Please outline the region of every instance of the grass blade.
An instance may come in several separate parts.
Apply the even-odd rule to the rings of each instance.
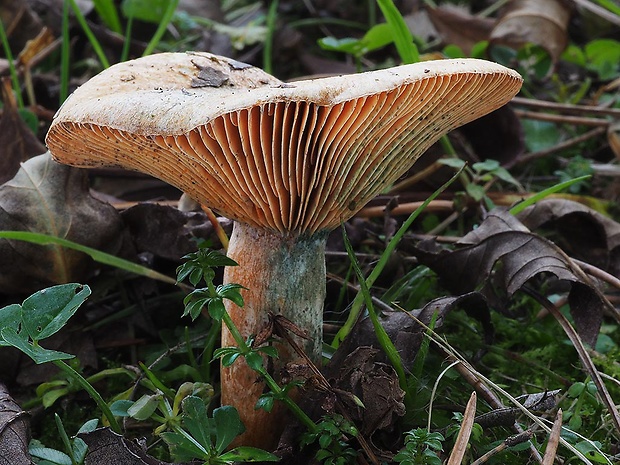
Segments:
[[[400,57],[404,64],[411,64],[419,61],[419,53],[416,45],[413,40],[413,37],[401,14],[394,4],[392,0],[376,0],[387,22],[391,27],[395,45]]]
[[[148,268],[127,260],[115,256],[68,240],[44,234],[24,231],[0,231],[0,238],[18,240],[43,245],[57,245],[85,253],[97,262],[108,265],[136,274],[171,284],[176,284],[176,280]]]

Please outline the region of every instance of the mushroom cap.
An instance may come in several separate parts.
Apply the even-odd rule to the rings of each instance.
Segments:
[[[519,74],[495,63],[475,59],[439,60],[350,75],[284,83],[261,70],[230,59],[202,52],[157,54],[114,65],[79,87],[58,111],[45,140],[55,160],[78,167],[115,166],[147,173],[179,188],[195,200],[232,219],[285,234],[309,234],[335,228],[406,172],[426,149],[446,132],[492,111],[508,102],[519,91],[522,80]]]

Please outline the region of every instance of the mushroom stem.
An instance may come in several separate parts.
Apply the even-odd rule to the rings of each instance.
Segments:
[[[297,338],[297,342],[315,363],[320,364],[322,337],[323,305],[325,297],[325,246],[327,233],[318,233],[311,236],[285,235],[235,222],[227,255],[240,265],[226,268],[223,283],[237,283],[251,287],[243,291],[244,307],[240,308],[230,301],[226,301],[226,306],[233,322],[244,337],[258,333],[268,321],[268,312],[282,315],[308,333],[308,339]],[[231,367],[223,368],[221,377],[222,403],[235,406],[246,427],[246,432],[239,440],[239,444],[256,446],[263,448],[275,447],[284,426],[284,409],[277,404],[270,413],[253,408],[265,388],[257,374],[242,360],[238,359]],[[273,361],[273,375],[277,380],[281,369],[289,362],[303,362],[288,345],[277,343],[279,358]],[[227,329],[222,329],[222,348],[235,345],[234,339]]]

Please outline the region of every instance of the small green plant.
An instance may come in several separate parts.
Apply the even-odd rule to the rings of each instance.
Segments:
[[[181,405],[183,400],[190,395],[202,399],[206,406],[213,397],[214,391],[210,384],[198,382],[185,382],[175,391],[170,390],[158,382],[155,386],[151,384],[153,393],[145,394],[135,401],[125,400],[119,400],[113,403],[111,407],[116,416],[129,417],[139,421],[144,421],[150,419],[160,424],[153,432],[159,435],[165,431],[174,431],[181,423]]]
[[[165,432],[161,434],[164,439],[168,444],[175,458],[179,460],[190,460],[197,459],[202,460],[205,465],[231,464],[237,462],[277,461],[278,457],[265,451],[252,447],[242,446],[225,451],[232,441],[245,430],[238,413],[233,407],[224,406],[214,410],[212,416],[208,415],[204,400],[196,396],[188,396],[181,402],[182,408],[181,427],[175,425],[172,432]]]
[[[325,417],[322,421],[318,423],[316,431],[306,433],[302,436],[301,443],[302,447],[317,443],[319,448],[315,456],[316,459],[326,465],[342,465],[354,463],[357,456],[357,452],[349,443],[350,439],[355,437],[359,434],[357,428],[342,416],[337,414],[333,414]]]
[[[55,419],[59,434],[64,446],[64,452],[53,448],[45,447],[40,441],[32,440],[29,445],[29,452],[32,457],[38,459],[37,465],[78,465],[83,464],[85,459],[88,448],[86,444],[82,439],[77,437],[69,438],[64,426],[59,416],[55,414]],[[91,432],[95,430],[98,424],[98,419],[91,419],[83,424],[79,429],[77,434]]]
[[[322,38],[318,42],[323,49],[350,54],[355,59],[358,72],[361,72],[361,59],[365,54],[375,51],[393,43],[403,63],[408,64],[419,62],[419,51],[414,39],[402,15],[391,0],[376,0],[386,20],[385,23],[376,24],[369,29],[361,39],[350,38],[338,39],[331,37]]]
[[[39,342],[58,332],[75,313],[91,293],[90,287],[81,284],[71,283],[51,287],[38,291],[26,299],[21,304],[13,304],[0,309],[0,346],[12,346],[23,352],[38,364],[52,362],[66,375],[70,377],[84,389],[98,405],[109,422],[112,429],[120,433],[120,427],[105,401],[87,380],[64,360],[71,359],[73,355],[43,348]]]
[[[234,283],[216,286],[213,282],[215,275],[215,268],[222,266],[237,266],[236,262],[217,251],[209,249],[202,243],[197,252],[184,255],[185,263],[177,268],[177,278],[179,282],[188,279],[195,287],[203,280],[207,287],[194,289],[184,300],[185,310],[183,315],[189,315],[193,320],[199,316],[203,308],[207,309],[209,316],[218,322],[224,323],[236,342],[237,347],[222,347],[214,352],[214,359],[219,358],[223,366],[231,366],[240,356],[244,357],[248,366],[259,374],[270,391],[269,395],[261,397],[257,403],[257,407],[270,411],[275,400],[282,401],[310,431],[315,431],[316,425],[288,395],[293,385],[279,386],[264,366],[263,355],[270,357],[277,357],[277,350],[271,346],[253,347],[255,335],[251,335],[245,340],[225,309],[224,300],[228,299],[240,307],[244,305],[243,298],[239,290],[244,286]]]
[[[430,432],[423,428],[418,428],[405,433],[404,447],[394,456],[393,461],[404,465],[441,465],[442,462],[437,452],[442,450],[442,442],[444,438],[439,432]]]

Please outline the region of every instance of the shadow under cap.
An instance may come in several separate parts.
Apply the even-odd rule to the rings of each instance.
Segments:
[[[469,59],[431,61],[365,73],[302,81],[286,84],[256,68],[229,59],[205,53],[166,53],[121,63],[102,72],[74,92],[58,112],[46,139],[53,156],[61,162],[78,166],[112,165],[148,173],[179,188],[197,201],[236,221],[286,234],[312,233],[337,227],[410,168],[420,155],[444,133],[504,105],[520,89],[521,79],[518,73],[488,61]]]

